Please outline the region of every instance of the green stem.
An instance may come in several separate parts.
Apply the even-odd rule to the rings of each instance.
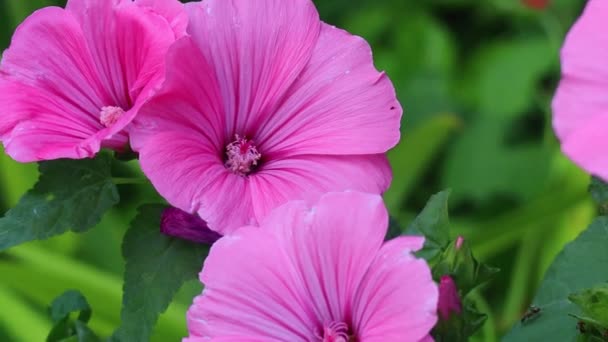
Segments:
[[[150,181],[144,178],[138,178],[118,177],[113,177],[112,179],[115,185],[129,185],[146,184]]]

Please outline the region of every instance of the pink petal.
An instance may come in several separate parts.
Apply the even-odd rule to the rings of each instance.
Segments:
[[[196,298],[188,313],[188,325],[191,336],[212,337],[224,338],[228,341],[239,339],[245,341],[252,336],[260,336],[269,341],[286,341],[311,340],[314,336],[314,320],[307,316],[307,308],[298,289],[299,276],[290,264],[288,256],[276,236],[253,227],[245,227],[231,236],[227,236],[216,242],[205,262],[200,280],[206,285],[202,295]]]
[[[305,298],[313,307],[315,316],[319,320],[319,324],[327,324],[333,322],[347,321],[356,289],[384,240],[388,224],[388,214],[380,196],[353,192],[329,193],[322,196],[316,204],[311,207],[303,202],[293,201],[274,210],[261,224],[262,230],[272,230],[281,237],[282,245],[298,273],[303,279],[299,280],[305,291]]]
[[[175,35],[175,40],[186,35],[186,30],[188,22],[188,17],[184,9],[184,5],[176,0],[135,0],[136,4],[141,7],[148,8],[152,11],[160,16],[169,23]]]
[[[165,82],[161,90],[146,104],[141,109],[130,130],[131,145],[136,151],[146,144],[146,139],[155,133],[171,131],[187,133],[202,134],[217,149],[221,151],[224,147],[224,113],[217,83],[210,65],[206,61],[199,49],[188,36],[176,41],[167,54],[167,62],[168,68]]]
[[[155,186],[159,193],[173,205],[189,213],[197,212],[202,219],[207,222],[210,228],[224,235],[243,225],[254,222],[250,191],[245,178],[232,173],[225,168],[221,158],[222,152],[217,150],[203,135],[171,132],[159,134],[147,140],[146,145],[140,151],[140,161],[142,169]],[[176,164],[175,160],[181,161]]]
[[[412,240],[402,237],[395,239],[384,245],[372,263],[353,300],[355,329],[360,335],[361,340],[373,342],[390,341],[418,342],[427,336],[437,321],[436,312],[438,297],[438,289],[432,278],[429,267],[424,260],[417,259],[411,254]]]
[[[242,0],[227,1],[223,0],[207,0],[202,2],[190,3],[186,5],[190,18],[189,32],[215,71],[225,110],[227,125],[227,136],[251,134],[262,119],[272,113],[307,63],[320,31],[320,22],[317,12],[311,0],[260,0],[256,1]]]
[[[572,159],[573,161],[592,174],[600,177],[605,180],[608,180],[608,154],[605,152],[608,151],[608,138],[606,133],[608,129],[608,111],[606,114],[591,118],[583,125],[582,125],[565,140],[562,143],[562,151]]]
[[[265,118],[260,127],[259,137],[261,150],[292,155],[297,154],[369,154],[384,153],[399,141],[400,134],[399,129],[402,110],[396,98],[395,91],[388,77],[374,68],[370,46],[363,39],[331,26],[324,24],[310,61],[290,89],[282,105]]]
[[[590,0],[587,4],[585,11],[570,31],[561,52],[562,72],[562,78],[553,102],[553,126],[558,136],[562,142],[567,142],[576,131],[598,117],[608,115],[608,99],[605,95],[608,90],[608,66],[605,62],[608,58],[608,36],[604,34],[606,19],[608,19],[608,2],[601,0]]]
[[[98,78],[87,51],[86,42],[78,24],[70,15],[60,8],[50,7],[36,12],[25,20],[15,32],[10,48],[3,55],[1,70],[5,74],[0,95],[0,108],[3,117],[9,118],[0,125],[0,134],[6,146],[7,153],[17,160],[24,162],[41,160],[47,153],[38,149],[44,147],[55,154],[70,158],[79,158],[91,156],[98,151],[85,151],[78,148],[79,143],[103,128],[97,116],[103,103],[101,99],[105,96],[94,86]],[[19,122],[23,122],[12,139],[11,132]],[[11,138],[13,143],[6,142]]]
[[[258,220],[262,218],[271,210],[289,200],[300,199],[315,201],[325,192],[350,190],[366,192],[376,194],[384,192],[389,186],[391,179],[391,170],[385,155],[339,156],[310,156],[296,156],[284,159],[271,160],[264,164],[259,171],[249,176],[255,213]]]
[[[152,8],[143,8],[130,1],[69,0],[65,10],[53,6],[33,13],[17,30],[10,47],[3,56],[1,72],[4,80],[0,90],[5,90],[0,95],[0,108],[12,114],[2,115],[5,119],[0,125],[0,134],[9,155],[22,162],[61,158],[84,158],[93,156],[102,146],[120,150],[127,144],[127,135],[123,130],[135,116],[140,106],[162,81],[166,49],[176,38],[168,21]],[[107,128],[100,123],[100,112],[104,106],[121,107],[125,112],[115,124]],[[173,21],[178,25],[176,6],[172,6]],[[165,2],[158,0],[157,3],[169,8]],[[180,15],[185,21],[185,11]]]

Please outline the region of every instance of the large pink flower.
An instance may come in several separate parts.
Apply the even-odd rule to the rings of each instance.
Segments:
[[[216,242],[205,262],[200,278],[206,287],[188,311],[189,342],[206,341],[264,341],[385,342],[389,341],[412,342],[433,340],[428,336],[437,319],[436,314],[438,290],[426,261],[415,258],[411,252],[422,247],[423,237],[400,237],[384,243],[389,218],[380,196],[353,192],[327,193],[313,207],[302,201],[292,201],[272,211],[261,223],[260,227],[244,227]]]
[[[9,49],[4,52],[0,69],[0,137],[8,154],[18,161],[25,162],[62,158],[84,158],[93,156],[103,147],[122,149],[129,140],[124,129],[136,114],[140,106],[160,84],[164,75],[164,62],[168,46],[185,34],[187,18],[182,5],[176,0],[69,0],[66,8],[48,7],[34,13],[16,30]]]
[[[191,36],[180,40],[170,49],[167,61],[167,78],[162,90],[143,108],[131,131],[133,146],[139,150],[142,168],[160,193],[174,206],[189,212],[196,212],[215,230],[225,234],[244,224],[256,222],[273,208],[291,199],[312,199],[325,192],[349,189],[380,193],[387,189],[392,176],[384,153],[398,142],[401,110],[391,83],[385,74],[374,69],[370,48],[364,40],[320,21],[311,0],[206,0],[185,5],[190,18],[188,32]]]
[[[562,62],[562,79],[553,102],[553,109],[554,115],[553,122],[554,128],[561,142],[563,152],[584,169],[608,181],[608,121],[608,36],[605,32],[608,27],[608,1],[602,0],[589,0],[582,16],[576,23],[568,35],[561,54]]]

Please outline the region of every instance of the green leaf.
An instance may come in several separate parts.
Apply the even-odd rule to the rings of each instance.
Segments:
[[[526,143],[510,146],[505,143],[506,137],[505,127],[509,127],[510,123],[507,119],[493,118],[482,118],[475,121],[451,147],[448,152],[442,176],[442,185],[451,187],[453,191],[453,200],[460,201],[464,199],[472,199],[478,201],[486,201],[498,194],[509,195],[513,197],[526,199],[537,193],[546,183],[550,162],[551,155],[545,146],[535,143]]]
[[[437,254],[447,246],[450,240],[449,232],[448,200],[450,191],[446,190],[432,196],[421,213],[416,218],[406,229],[407,234],[418,235],[425,235],[425,244],[419,255],[427,259]]]
[[[161,205],[146,205],[140,207],[138,216],[134,220],[123,241],[123,255],[126,261],[123,292],[123,305],[121,315],[122,324],[114,335],[114,339],[125,342],[148,341],[155,324],[160,314],[165,311],[176,293],[186,281],[195,279],[202,268],[203,262],[208,252],[208,246],[194,244],[189,242],[164,236],[160,232],[160,218],[165,206]]]
[[[50,313],[55,325],[47,337],[46,342],[97,342],[101,340],[88,328],[86,324],[89,320],[91,316],[91,309],[86,299],[80,292],[73,290],[69,290],[55,299],[49,309]],[[70,317],[70,313],[79,312],[78,316],[75,320]]]
[[[468,80],[468,94],[473,98],[469,99],[478,112],[483,115],[495,118],[500,117],[514,117],[523,114],[533,102],[536,91],[536,87],[540,85],[543,77],[548,74],[557,63],[557,52],[546,37],[531,38],[498,42],[485,46],[472,59],[472,65],[467,74],[471,76]]]
[[[608,279],[608,247],[608,218],[600,217],[595,220],[586,231],[581,234],[577,239],[566,246],[548,270],[533,303],[542,310],[540,316],[528,324],[523,325],[517,324],[504,339],[505,342],[533,341],[573,341],[578,334],[576,327],[576,322],[569,314],[581,315],[577,306],[568,300],[568,296],[572,293],[584,290],[604,282]]]
[[[84,296],[79,292],[75,290],[69,290],[64,293],[53,301],[50,308],[50,313],[52,320],[56,323],[66,318],[73,312],[79,312],[78,320],[87,323],[91,316],[92,312],[89,304]]]
[[[445,144],[461,124],[460,118],[452,114],[440,114],[418,126],[407,135],[403,142],[398,145],[387,154],[389,158],[393,172],[395,176],[390,187],[384,195],[384,199],[388,208],[390,213],[398,213],[403,203],[413,188],[431,165],[433,159],[436,154]]]
[[[608,284],[604,284],[572,294],[567,298],[574,303],[591,319],[598,322],[603,328],[608,329]]]
[[[103,214],[120,200],[116,187],[112,182],[111,175],[111,158],[106,154],[100,154],[94,159],[72,160],[59,160],[40,163],[40,177],[34,188],[24,195],[17,205],[6,213],[5,217],[0,219],[0,251],[27,241],[46,239],[70,230],[77,232],[82,232],[92,227],[100,221]]]
[[[591,195],[594,200],[601,208],[604,213],[608,208],[608,184],[602,180],[596,177],[592,177],[590,186],[589,187],[589,191]]]

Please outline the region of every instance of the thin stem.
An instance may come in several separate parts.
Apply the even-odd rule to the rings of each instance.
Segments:
[[[124,185],[143,184],[147,184],[149,180],[142,178],[138,178],[118,177],[113,177],[112,179],[115,185]]]

